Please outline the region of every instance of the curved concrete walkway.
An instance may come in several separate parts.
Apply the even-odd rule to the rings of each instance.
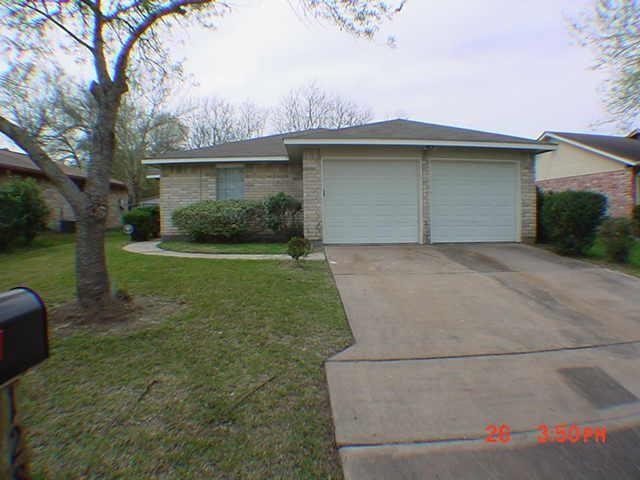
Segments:
[[[179,252],[166,250],[159,247],[160,241],[148,241],[144,242],[137,242],[128,244],[123,247],[126,252],[150,255],[189,258],[198,258],[218,260],[291,260],[291,256],[284,254],[220,254],[198,253]],[[314,252],[304,259],[307,260],[325,260],[325,256],[324,252]]]

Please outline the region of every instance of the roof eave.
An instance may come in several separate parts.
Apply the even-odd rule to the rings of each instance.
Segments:
[[[545,137],[549,137],[559,141],[561,141],[573,146],[592,152],[603,156],[622,163],[628,166],[637,166],[640,162],[633,161],[626,158],[618,156],[597,148],[586,145],[585,144],[562,136],[556,133],[546,131],[540,135],[539,140]]]
[[[284,139],[285,146],[328,146],[332,145],[355,146],[410,146],[427,148],[428,147],[487,148],[529,150],[539,153],[555,150],[558,147],[552,144],[530,143],[506,142],[480,142],[458,141],[443,141],[423,139],[416,140],[408,139],[328,139]]]
[[[190,158],[150,158],[142,160],[142,164],[147,165],[159,165],[205,163],[274,163],[289,162],[289,156],[249,156],[247,157],[212,157]]]

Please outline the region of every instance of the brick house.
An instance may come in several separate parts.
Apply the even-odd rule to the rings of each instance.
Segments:
[[[600,192],[608,197],[608,213],[612,216],[629,216],[634,206],[640,203],[640,133],[636,131],[625,137],[619,136],[586,134],[562,132],[544,132],[538,140],[557,143],[558,149],[538,156],[536,166],[536,184],[544,190],[550,191],[581,190]]]
[[[50,214],[48,222],[48,227],[53,230],[60,230],[63,222],[75,222],[75,216],[69,204],[42,172],[27,155],[5,149],[0,149],[0,183],[14,176],[35,178],[50,209]],[[126,185],[122,182],[112,179],[110,183],[111,191],[109,198],[109,210],[107,222],[108,228],[118,228],[121,224],[120,217],[127,207],[128,195]],[[87,175],[80,169],[64,165],[60,165],[64,172],[82,189]]]
[[[556,146],[533,140],[485,132],[404,120],[393,120],[342,129],[320,129],[274,135],[193,150],[172,152],[142,162],[159,170],[162,237],[182,235],[172,222],[172,213],[178,208],[203,200],[244,198],[259,200],[281,191],[302,200],[305,238],[330,244],[374,244],[407,243],[532,241],[535,237],[536,198],[535,194],[534,159],[537,154],[553,150]]]

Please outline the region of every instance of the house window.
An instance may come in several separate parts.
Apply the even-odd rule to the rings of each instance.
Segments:
[[[217,168],[217,176],[216,195],[218,200],[240,199],[244,198],[244,168]]]

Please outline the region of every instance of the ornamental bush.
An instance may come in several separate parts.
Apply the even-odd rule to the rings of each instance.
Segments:
[[[302,210],[302,205],[300,201],[289,195],[282,192],[280,192],[267,198],[264,202],[264,216],[265,226],[277,233],[288,233],[295,231],[295,215]]]
[[[635,243],[633,236],[633,221],[627,218],[619,217],[621,218],[612,218],[606,219],[598,229],[599,236],[604,246],[606,256],[609,260],[622,263],[628,263],[630,252]]]
[[[595,239],[598,227],[602,221],[606,211],[607,201],[605,196],[596,192],[575,191],[553,192],[545,194],[542,210],[542,227],[547,238],[562,254],[582,255],[591,247]]]
[[[638,237],[640,237],[640,205],[636,205],[633,210],[632,218],[633,224],[633,234]]]
[[[49,209],[35,180],[31,178],[24,179],[14,178],[0,186],[0,250],[7,249],[13,244],[19,241],[29,244],[33,241],[37,234],[45,229],[49,213]]]
[[[158,236],[160,231],[160,225],[159,208],[156,206],[150,206],[146,207],[137,207],[126,213],[122,217],[123,223],[133,226],[133,230],[130,236],[131,240],[136,241],[145,241]]]
[[[260,202],[244,200],[222,200],[216,201],[206,200],[175,210],[172,216],[173,223],[188,236],[192,241],[203,242],[221,240],[235,240],[250,233],[258,225],[262,226],[263,207]]]
[[[307,239],[299,237],[292,237],[289,241],[287,245],[287,252],[297,263],[302,258],[308,256],[312,250],[311,242]]]

